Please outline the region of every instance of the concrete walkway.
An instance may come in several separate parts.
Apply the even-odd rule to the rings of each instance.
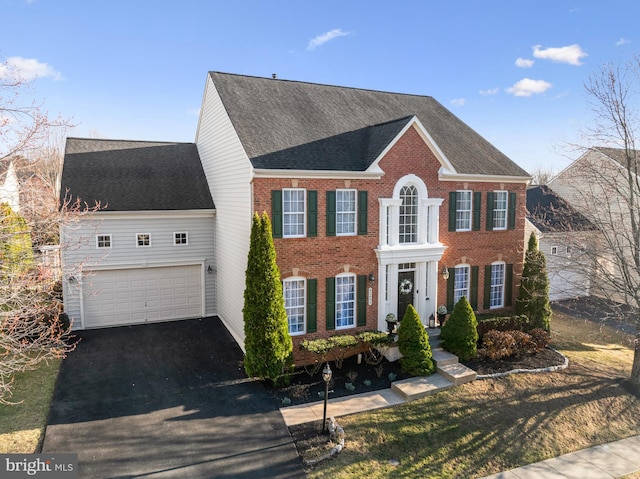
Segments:
[[[607,479],[619,478],[640,470],[640,436],[634,436],[626,439],[585,449],[547,460],[489,476],[483,479]],[[386,389],[342,398],[329,399],[327,409],[327,417],[335,417],[394,406],[408,401],[400,395],[390,389]],[[314,421],[322,421],[324,401],[311,403],[279,409],[287,426],[291,426]]]

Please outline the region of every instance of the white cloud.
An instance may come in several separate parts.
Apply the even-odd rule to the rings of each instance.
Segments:
[[[497,87],[495,88],[484,90],[480,90],[479,93],[484,96],[494,95],[498,94],[499,90],[499,88]]]
[[[56,81],[63,80],[62,74],[46,63],[42,63],[36,59],[32,59],[20,57],[11,57],[6,60],[5,64],[0,64],[0,78],[20,79],[26,81],[31,81],[37,78],[50,77]]]
[[[533,46],[533,57],[548,60],[558,63],[565,63],[578,66],[582,64],[580,60],[584,57],[588,56],[588,54],[582,50],[578,44],[575,44],[563,47],[542,49],[540,45]]]
[[[617,46],[625,45],[626,44],[631,43],[630,40],[624,38],[620,38],[615,44]]]
[[[516,83],[505,91],[516,96],[525,97],[529,97],[534,94],[538,94],[543,93],[552,87],[552,84],[543,80],[536,80],[525,78]]]
[[[533,66],[534,65],[534,61],[530,59],[525,59],[520,57],[516,60],[515,64],[517,67],[524,68],[529,68]]]
[[[464,98],[455,98],[457,99],[453,99],[449,102],[454,106],[456,106],[461,107],[465,105],[466,101],[466,99]]]
[[[352,32],[346,32],[341,29],[334,29],[332,30],[317,36],[312,39],[307,46],[307,50],[313,50],[336,38],[346,36],[352,35]]]

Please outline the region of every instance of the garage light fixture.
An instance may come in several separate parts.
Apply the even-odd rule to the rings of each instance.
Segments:
[[[213,270],[210,264],[207,268],[207,272],[208,274],[212,274],[213,272]]]

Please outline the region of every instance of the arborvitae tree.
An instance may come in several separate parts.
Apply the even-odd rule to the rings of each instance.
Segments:
[[[431,374],[435,371],[435,366],[432,359],[432,353],[429,341],[428,335],[422,323],[418,314],[413,305],[409,305],[402,320],[398,329],[398,344],[399,350],[402,354],[400,361],[402,369],[409,374],[416,376],[423,376]]]
[[[276,253],[272,238],[271,222],[265,212],[261,217],[255,212],[252,226],[246,276],[246,285],[244,295],[244,326],[246,355],[244,361],[245,370],[248,376],[269,379],[274,383],[282,375],[284,366],[293,349],[291,336],[288,331],[288,324],[279,269],[276,263]]]
[[[29,233],[29,229],[24,219],[13,211],[7,203],[2,203],[0,206],[0,266],[1,272],[0,276],[6,280],[11,280],[16,275],[26,271],[33,266],[33,255],[31,238]]]
[[[528,316],[533,324],[533,328],[541,328],[549,332],[550,330],[550,319],[552,312],[549,302],[549,283],[546,265],[546,259],[543,253],[539,251],[537,239],[533,232],[529,237],[528,248],[525,255],[524,267],[518,297],[516,303],[516,310],[518,314],[523,314]]]
[[[478,339],[477,322],[474,312],[464,295],[455,305],[453,311],[442,327],[440,337],[442,342],[443,348],[456,355],[462,360],[468,360],[474,358],[477,353],[477,343]]]

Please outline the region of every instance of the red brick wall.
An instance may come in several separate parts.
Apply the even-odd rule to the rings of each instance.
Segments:
[[[397,181],[407,174],[414,174],[426,182],[429,198],[444,198],[440,209],[439,240],[448,247],[440,263],[451,268],[463,262],[480,266],[478,290],[480,309],[483,302],[484,266],[498,260],[514,264],[513,296],[515,301],[523,259],[526,188],[525,184],[438,181],[438,171],[441,165],[415,129],[411,127],[379,163],[384,173],[380,180],[308,179],[274,179],[256,178],[253,185],[254,211],[271,213],[271,190],[295,187],[318,191],[318,236],[310,238],[286,238],[274,240],[282,279],[293,276],[297,268],[297,276],[318,279],[317,315],[318,321],[317,333],[294,337],[294,351],[299,350],[298,345],[303,338],[311,339],[339,334],[352,334],[364,329],[377,329],[378,320],[377,307],[377,260],[374,250],[379,244],[379,198],[391,198]],[[371,306],[367,306],[367,326],[345,330],[325,330],[325,279],[345,271],[346,264],[350,273],[358,275],[373,273],[376,277]],[[368,234],[364,236],[326,236],[326,191],[340,188],[350,188],[368,191]],[[482,193],[481,231],[448,232],[449,191],[467,189]],[[486,191],[507,190],[517,192],[516,230],[486,231]],[[446,303],[446,281],[439,275],[437,305]],[[303,358],[298,352],[295,359]]]

